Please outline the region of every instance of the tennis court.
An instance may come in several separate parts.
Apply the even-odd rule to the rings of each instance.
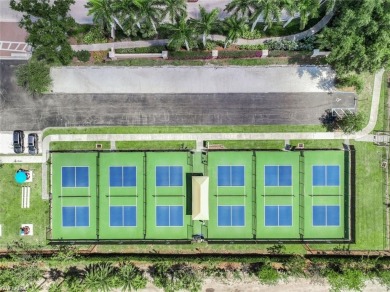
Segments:
[[[99,239],[143,239],[145,223],[144,214],[144,196],[143,192],[144,184],[143,180],[144,174],[144,152],[119,152],[115,153],[101,153],[99,160],[99,221]]]
[[[146,239],[188,239],[192,238],[192,234],[190,226],[191,222],[191,218],[190,214],[186,214],[186,184],[185,175],[193,171],[188,163],[189,154],[186,152],[146,152],[147,167],[146,172],[147,189],[146,200]]]
[[[208,176],[210,177],[209,194],[209,201],[210,219],[208,225],[208,237],[218,239],[224,238],[233,239],[248,239],[253,238],[252,227],[252,166],[253,152],[246,151],[240,152],[209,152],[208,157]]]
[[[206,158],[196,153],[175,151],[161,152],[148,151],[118,152],[57,153],[51,153],[51,189],[52,197],[51,240],[190,240],[193,235],[200,233],[208,240],[253,240],[343,239],[348,237],[348,221],[345,215],[349,215],[349,174],[344,170],[349,168],[349,153],[345,151],[208,151]],[[207,178],[208,186],[205,192],[192,198],[191,174]],[[199,200],[204,200],[207,212],[193,210],[191,206],[202,206]],[[209,219],[192,219],[193,214],[202,214]]]
[[[53,210],[52,227],[52,238],[77,239],[96,239],[96,161],[97,153],[57,153],[52,156],[52,206]]]
[[[345,183],[344,172],[345,165],[344,158],[345,153],[342,151],[314,151],[310,152],[305,152],[305,166],[304,211],[304,234],[305,238],[340,238],[344,236],[345,228],[345,222],[344,218],[345,210],[345,191],[344,187]]]
[[[264,152],[258,151],[256,154],[256,203],[257,207],[256,226],[256,237],[260,239],[294,239],[299,238],[299,152]]]

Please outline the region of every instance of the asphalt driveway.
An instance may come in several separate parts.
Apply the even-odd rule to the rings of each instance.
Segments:
[[[284,124],[319,124],[319,118],[325,110],[334,107],[355,107],[355,95],[350,93],[306,92],[282,93],[275,92],[267,93],[249,93],[185,94],[181,93],[171,94],[64,94],[56,93],[33,97],[17,86],[14,73],[17,65],[21,61],[0,61],[0,87],[3,91],[0,102],[0,131],[10,131],[16,129],[35,131],[48,127],[69,126],[126,125],[242,125],[250,124],[257,125]]]

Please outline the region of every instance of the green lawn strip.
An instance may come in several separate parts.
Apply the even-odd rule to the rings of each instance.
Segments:
[[[32,244],[46,244],[46,227],[49,225],[48,202],[41,199],[41,187],[42,183],[41,176],[41,164],[2,164],[0,167],[0,223],[2,226],[2,235],[0,238],[0,248],[3,249],[7,247],[7,243],[23,238],[23,240]],[[15,173],[20,168],[33,171],[33,182],[21,184],[17,184],[14,179]],[[30,186],[30,208],[21,208],[22,198],[22,186]],[[33,236],[20,236],[20,230],[21,224],[33,224]]]
[[[302,143],[304,144],[304,148],[311,149],[322,149],[333,148],[342,149],[343,147],[342,143],[345,141],[341,140],[290,140],[290,145],[294,147],[298,146],[298,143]]]
[[[383,148],[377,147],[371,143],[359,142],[353,142],[356,149],[356,238],[356,244],[352,244],[348,247],[352,250],[382,250],[384,247],[384,216],[382,169],[380,166]],[[343,245],[313,245],[311,247],[315,249],[330,250],[342,247]]]
[[[225,148],[230,149],[282,149],[286,143],[282,140],[211,140],[213,141],[208,141],[209,143],[209,147],[212,145],[223,145]]]
[[[375,75],[370,73],[362,73],[360,76],[362,79],[364,83],[364,87],[362,91],[358,96],[357,105],[358,110],[363,113],[365,118],[364,120],[364,124],[367,125],[369,121],[371,108],[371,104],[372,98]]]
[[[387,108],[388,96],[388,85],[387,80],[390,75],[390,71],[386,71],[383,75],[382,82],[380,99],[378,115],[377,124],[376,122],[375,130],[386,130],[387,128],[387,114],[388,106]]]
[[[170,126],[125,126],[103,127],[88,127],[66,128],[49,128],[44,131],[43,137],[56,134],[137,134],[170,133],[266,133],[289,132],[325,132],[325,129],[320,125],[302,125],[298,126],[294,125],[246,125],[242,126],[178,126],[174,127]]]
[[[115,143],[118,150],[171,150],[192,149],[196,148],[196,141],[119,141]]]
[[[153,252],[157,254],[178,254],[178,255],[186,253],[207,253],[230,254],[260,253],[267,252],[267,248],[273,247],[273,244],[240,244],[236,243],[232,244],[227,243],[225,244],[186,244],[182,245],[174,244],[164,244],[162,245],[149,243],[151,244],[142,244],[122,246],[120,245],[101,245],[97,246],[98,252],[107,252],[130,253],[143,253],[147,254]],[[284,252],[291,254],[305,254],[305,250],[302,244],[284,244]]]
[[[51,142],[50,145],[50,150],[54,151],[71,150],[97,150],[96,145],[101,143],[103,151],[104,150],[109,150],[110,148],[110,142],[106,141],[92,141],[84,142],[86,141],[81,142],[77,141],[72,142],[66,141],[62,141],[58,142]]]

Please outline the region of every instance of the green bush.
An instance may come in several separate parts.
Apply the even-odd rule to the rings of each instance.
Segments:
[[[257,276],[258,276],[258,278],[262,284],[271,285],[276,285],[280,279],[281,278],[279,272],[275,269],[269,264],[264,264],[260,269]]]
[[[259,58],[262,56],[262,52],[260,51],[238,50],[240,51],[219,51],[218,58],[234,58],[238,59],[245,58]]]
[[[268,40],[264,42],[264,45],[270,50],[277,50],[298,51],[312,51],[315,47],[315,39],[314,37],[310,37],[300,41],[280,40],[281,41],[273,40]]]
[[[244,32],[242,36],[243,39],[260,39],[262,36],[260,31],[258,30],[256,30],[252,31],[248,30]]]
[[[353,75],[348,75],[340,76],[336,78],[336,87],[340,88],[345,87],[354,87],[357,93],[361,93],[364,87],[364,83],[363,81],[358,75],[352,74]]]
[[[390,271],[388,270],[380,270],[376,275],[376,277],[379,283],[383,286],[385,286],[388,291],[390,290]]]
[[[122,54],[141,53],[160,53],[167,50],[166,46],[152,46],[148,47],[130,48],[116,49],[115,52],[118,53]]]
[[[266,46],[263,44],[258,44],[256,45],[241,45],[237,47],[241,50],[261,50],[266,49]]]
[[[91,55],[89,51],[85,50],[83,50],[75,52],[75,55],[79,61],[86,62],[88,62],[90,59]]]
[[[355,269],[349,269],[341,273],[338,271],[330,270],[327,274],[327,279],[331,287],[331,291],[336,292],[346,290],[363,291],[365,284],[365,276],[362,271]]]
[[[98,27],[93,27],[90,31],[85,34],[83,38],[83,43],[86,44],[105,43],[107,42],[107,40],[105,36],[103,31]]]
[[[142,271],[138,268],[132,263],[126,262],[122,262],[119,266],[119,270],[116,274],[116,281],[119,287],[121,287],[123,291],[129,291],[142,289],[146,288],[147,280]]]
[[[17,82],[18,85],[23,87],[32,95],[36,94],[40,94],[49,90],[52,80],[50,76],[50,68],[44,62],[40,61],[30,60],[27,64],[19,65],[19,66],[16,72]]]
[[[171,51],[173,52],[169,52],[168,57],[171,60],[189,60],[204,59],[204,60],[213,58],[212,57],[211,52],[201,51]]]

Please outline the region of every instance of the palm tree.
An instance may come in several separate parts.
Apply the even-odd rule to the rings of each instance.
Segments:
[[[261,17],[263,18],[264,22],[266,25],[264,29],[264,30],[268,28],[266,27],[271,27],[273,23],[275,20],[280,21],[280,18],[281,10],[284,4],[283,0],[258,0],[253,3],[255,8],[254,17],[253,15],[254,20],[252,24],[251,31],[255,31],[254,30]]]
[[[122,287],[123,292],[124,291],[128,291],[137,290],[145,288],[147,283],[147,279],[144,277],[143,272],[134,265],[135,264],[129,263],[121,263],[120,265],[120,269],[118,275],[119,283]]]
[[[166,24],[167,29],[171,32],[171,37],[168,43],[168,46],[173,46],[174,48],[178,48],[182,46],[183,45],[185,45],[187,51],[191,50],[192,45],[196,39],[196,33],[190,21],[187,21],[185,17],[181,17],[183,18],[176,20],[178,21],[174,24]]]
[[[200,15],[199,19],[193,20],[196,29],[201,35],[202,33],[202,39],[203,47],[206,47],[206,39],[208,35],[210,35],[211,31],[219,25],[218,20],[219,10],[216,8],[212,10],[212,11],[208,13],[204,7],[200,6],[199,7],[200,11]]]
[[[226,48],[229,44],[236,42],[239,37],[241,37],[248,28],[247,23],[246,25],[247,19],[245,18],[239,18],[236,16],[232,16],[224,20],[226,21],[224,23],[224,24],[226,35],[225,43],[224,47]]]
[[[118,24],[126,35],[136,34],[137,30],[135,28],[138,21],[138,15],[139,5],[138,1],[132,0],[124,0],[120,1],[114,1],[112,4],[112,8],[114,13],[118,19]]]
[[[254,9],[253,4],[253,0],[234,0],[229,3],[226,6],[224,10],[225,11],[232,14],[232,16],[236,16],[239,18],[246,17],[248,18],[252,16]]]
[[[159,7],[159,1],[157,0],[134,0],[135,5],[138,9],[137,14],[137,25],[140,29],[142,24],[146,26],[150,25],[153,29],[156,34],[157,32],[157,27],[159,23],[162,19],[162,9],[160,5]]]
[[[84,284],[87,290],[96,291],[110,291],[113,287],[113,282],[114,268],[108,263],[103,262],[101,263],[91,264],[86,267],[85,271],[86,271],[84,280]]]
[[[309,16],[315,17],[318,15],[318,11],[320,6],[320,1],[318,0],[295,0],[290,2],[287,8],[287,9],[292,16],[295,12],[300,14],[300,30],[303,30],[307,24],[309,19]]]
[[[89,9],[88,14],[89,15],[93,15],[93,22],[98,25],[104,30],[106,30],[106,29],[111,32],[111,37],[115,39],[115,23],[114,14],[111,4],[112,6],[112,0],[89,0],[85,6],[85,7]]]
[[[179,19],[186,15],[186,4],[185,0],[164,0],[160,2],[163,5],[164,9],[162,16],[163,20],[164,19],[169,16],[169,20],[172,24],[176,22],[176,19]]]

